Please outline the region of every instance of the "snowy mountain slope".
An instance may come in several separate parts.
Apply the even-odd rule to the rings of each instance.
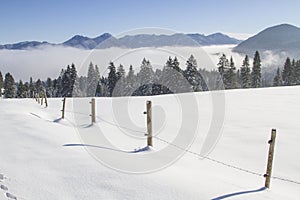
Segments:
[[[288,56],[292,57],[296,57],[299,55],[300,41],[300,28],[289,24],[282,24],[273,26],[263,30],[254,36],[247,39],[236,46],[233,50],[240,53],[245,54],[251,55],[256,50],[260,52],[271,51],[277,54],[284,53]]]
[[[213,125],[213,114],[218,105],[211,103],[214,96],[211,92],[151,97],[119,98],[118,99],[96,98],[97,112],[97,124],[90,126],[90,99],[67,99],[66,119],[60,119],[61,99],[49,99],[49,108],[38,105],[33,99],[20,100],[16,99],[0,99],[0,200],[15,197],[19,199],[256,199],[299,199],[300,184],[275,179],[271,179],[271,189],[263,189],[264,179],[261,175],[265,173],[269,137],[271,128],[276,128],[278,132],[275,150],[273,176],[300,182],[300,161],[297,155],[300,151],[299,143],[300,137],[297,133],[300,127],[298,116],[300,96],[300,87],[282,87],[278,88],[225,91],[225,118],[222,122],[222,134],[206,160],[190,152],[200,153],[211,124]],[[110,160],[116,160],[120,168],[125,166],[141,168],[167,160],[159,152],[170,147],[158,138],[174,143],[179,129],[183,127],[187,135],[190,128],[182,125],[183,120],[188,120],[191,126],[195,121],[192,114],[184,115],[186,109],[191,109],[186,105],[192,105],[198,112],[198,125],[193,143],[187,152],[182,152],[183,156],[162,169],[151,173],[138,174],[118,172],[99,163],[98,152],[101,156],[116,155]],[[152,99],[153,109],[153,131],[155,135],[153,150],[137,152],[137,149],[145,147],[146,139],[144,135],[145,130],[145,101]],[[103,141],[91,140],[89,144],[85,134],[94,129],[100,131],[115,148],[102,147]],[[145,155],[156,155],[149,163],[146,156],[144,162],[136,162],[132,160],[133,165],[122,162],[122,158],[137,159]],[[130,119],[122,118],[125,108]],[[193,104],[193,98],[197,104]],[[244,171],[249,169],[251,173]]]

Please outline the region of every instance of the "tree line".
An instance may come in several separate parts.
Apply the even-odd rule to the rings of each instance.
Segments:
[[[107,68],[108,72],[106,77],[100,75],[99,67],[91,62],[88,67],[88,71],[86,76],[78,76],[76,66],[72,64],[61,70],[60,75],[55,79],[48,78],[44,81],[39,79],[34,82],[32,78],[27,82],[23,83],[23,81],[16,82],[10,73],[6,73],[4,79],[0,70],[0,82],[1,94],[6,98],[31,98],[37,95],[40,96],[45,92],[48,97],[94,97],[129,96],[144,96],[166,94],[192,92],[197,92],[211,90],[227,89],[246,88],[256,88],[270,86],[287,86],[300,84],[300,60],[287,58],[282,69],[278,68],[272,79],[272,85],[265,84],[262,78],[262,69],[260,56],[257,50],[254,55],[252,66],[250,66],[248,54],[244,57],[241,68],[237,70],[233,58],[228,59],[224,53],[219,59],[217,70],[208,71],[198,67],[197,61],[192,54],[185,63],[185,69],[181,68],[177,57],[169,57],[163,68],[154,70],[150,61],[144,58],[141,63],[140,70],[136,73],[131,64],[127,73],[121,63],[117,68],[111,61]]]

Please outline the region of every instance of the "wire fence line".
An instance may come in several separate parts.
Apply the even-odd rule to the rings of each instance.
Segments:
[[[171,142],[169,142],[157,136],[152,136],[155,138],[160,141],[173,146],[186,152],[201,158],[206,159],[215,163],[231,168],[238,170],[243,172],[261,177],[264,177],[265,174],[246,169],[230,164],[211,158],[210,157],[201,155],[200,153],[194,152],[188,149],[182,147]],[[146,134],[146,132],[144,132],[136,130],[126,127],[120,126],[117,124],[106,120],[100,117],[96,117],[101,120],[103,120],[102,121],[114,126],[125,129],[141,133]],[[276,179],[282,181],[288,182],[300,185],[300,182],[298,181],[293,180],[285,178],[275,176],[271,176],[272,179]]]
[[[163,139],[159,137],[154,135],[153,138],[155,138],[160,141],[172,146],[173,146],[183,151],[191,154],[201,158],[206,159],[212,162],[237,170],[250,174],[255,175],[260,177],[264,177],[266,175],[265,174],[257,172],[240,167],[220,161],[216,159],[206,156],[201,155],[200,153],[194,152],[188,149],[182,147],[173,143]],[[104,122],[113,126],[115,126],[121,129],[125,129],[131,131],[139,133],[142,133],[143,135],[148,134],[144,131],[136,130],[128,127],[122,126],[121,126],[118,124],[107,120],[102,117],[97,116],[96,118]],[[284,178],[276,176],[271,176],[272,179],[288,182],[300,185],[300,181],[297,181],[286,178]],[[67,110],[67,112],[81,115],[90,116],[89,114],[76,112]]]
[[[201,158],[206,159],[219,164],[223,165],[227,167],[233,168],[237,170],[238,170],[255,175],[264,177],[264,174],[259,173],[239,167],[229,164],[226,163],[209,157],[208,156],[204,156],[199,153],[194,152],[188,149],[185,149],[167,141],[160,138],[156,136],[155,137],[155,138],[161,141],[173,146],[182,150],[186,152],[194,155]]]
[[[272,179],[276,179],[282,181],[288,182],[296,184],[299,184],[300,186],[300,182],[298,181],[293,180],[285,178],[283,178],[275,176],[271,176]]]

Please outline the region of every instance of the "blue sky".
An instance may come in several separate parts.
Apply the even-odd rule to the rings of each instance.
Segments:
[[[103,0],[47,0],[0,0],[0,44],[12,43],[29,40],[47,41],[57,43],[62,42],[77,34],[94,37],[106,32],[118,35],[119,33],[133,29],[147,27],[156,27],[170,29],[177,32],[190,33],[201,33],[208,34],[216,32],[231,33],[247,33],[254,34],[270,26],[285,23],[289,23],[300,27],[300,15],[299,11],[300,5],[300,0],[291,0],[287,1],[277,0],[208,0],[204,1],[200,0]]]

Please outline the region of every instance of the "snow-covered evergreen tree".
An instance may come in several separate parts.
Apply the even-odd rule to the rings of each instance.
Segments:
[[[3,81],[3,76],[0,70],[0,98],[2,95]]]
[[[29,88],[29,94],[30,98],[33,98],[36,92],[36,90],[32,77],[30,77]]]
[[[16,97],[19,98],[27,98],[27,93],[26,88],[22,81],[23,80],[20,80],[17,86],[17,92]]]
[[[42,95],[44,90],[42,82],[40,79],[38,79],[35,84],[36,92],[36,93],[40,98]]]
[[[161,93],[165,94],[170,92],[175,93],[181,93],[191,91],[191,86],[189,82],[188,82],[186,78],[189,75],[184,76],[184,74],[181,68],[180,69],[180,64],[176,56],[173,60],[170,56],[163,69],[162,74],[160,79],[162,83],[163,87]],[[191,71],[187,72],[188,73]],[[196,73],[197,74],[200,72]]]
[[[98,82],[97,79],[97,74],[94,66],[92,62],[89,65],[87,77],[86,92],[86,96],[89,97],[94,97],[96,92]]]
[[[69,84],[70,95],[73,96],[73,95],[75,84],[77,80],[77,71],[75,65],[72,63],[70,71],[70,86]],[[78,86],[76,86],[76,89],[78,89]],[[76,93],[78,92],[77,90]]]
[[[273,82],[273,86],[277,87],[275,86],[281,86],[282,84],[282,79],[281,75],[280,68],[277,68],[276,75],[274,78]]]
[[[257,88],[261,87],[262,82],[261,77],[261,63],[260,56],[258,51],[256,51],[254,57],[252,70],[251,75],[251,87],[253,88]]]
[[[128,73],[126,77],[126,85],[125,92],[126,96],[130,96],[134,93],[137,88],[137,76],[136,76],[132,65],[130,65]]]
[[[146,60],[145,57],[142,61],[141,68],[140,66],[140,71],[137,75],[139,88],[135,95],[143,96],[147,96],[152,95],[152,86],[154,82],[154,72],[152,68],[152,66],[149,60]]]
[[[250,70],[251,72],[249,65],[250,67],[248,55],[246,55],[243,61],[241,69],[240,68],[241,72],[240,76],[241,78],[241,87],[244,88],[250,88],[251,86],[251,75]]]
[[[237,88],[241,88],[242,87],[241,74],[240,69],[238,69],[236,73],[237,83]]]
[[[99,68],[96,64],[95,66],[95,74],[97,83],[98,85],[98,81],[99,83],[101,78]]]
[[[293,68],[290,58],[288,57],[285,62],[282,74],[283,84],[283,85],[288,86],[293,85],[293,76],[294,76],[293,72]]]
[[[225,79],[224,81],[226,90],[227,89],[233,89],[237,87],[237,79],[235,70],[236,70],[234,62],[232,56],[230,59],[229,66],[228,70],[225,70],[224,79]]]
[[[126,73],[124,68],[122,64],[121,63],[117,69],[116,75],[117,79],[117,83],[116,84],[113,92],[113,96],[126,96],[126,84],[127,86],[126,79]]]
[[[187,61],[186,64],[186,70],[184,71],[184,75],[186,79],[190,84],[193,90],[193,91],[197,92],[202,90],[201,81],[202,78],[197,68],[197,62],[193,55],[191,55]]]
[[[54,94],[52,93],[54,92],[53,83],[52,79],[49,77],[48,77],[46,81],[46,85],[45,90],[46,88],[46,93],[47,97],[53,97]]]
[[[107,84],[109,96],[112,96],[113,94],[114,89],[118,80],[117,74],[116,73],[116,69],[113,62],[110,62],[108,68],[109,71],[108,76]]]
[[[15,82],[13,77],[10,73],[6,73],[4,82],[3,86],[4,90],[4,97],[7,98],[14,98],[16,95],[16,89]]]
[[[218,89],[219,87],[223,88],[221,87],[226,87],[227,83],[226,84],[226,79],[225,74],[229,67],[229,63],[228,59],[227,59],[225,54],[221,54],[223,55],[219,58],[219,61],[217,65],[218,65],[218,71],[220,75],[217,81],[217,85]]]
[[[295,78],[295,83],[298,85],[300,85],[300,60],[298,60],[295,62],[295,66],[294,71],[296,79]]]

